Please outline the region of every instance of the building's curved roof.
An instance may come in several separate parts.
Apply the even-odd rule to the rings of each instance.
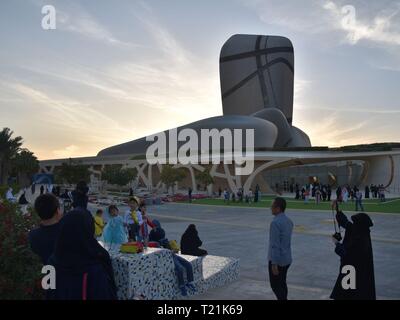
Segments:
[[[254,129],[255,137],[254,149],[278,147],[310,147],[311,143],[307,135],[302,131],[292,126],[293,102],[294,60],[293,47],[291,41],[285,37],[275,36],[249,35],[238,34],[229,38],[222,47],[220,55],[220,68],[221,90],[224,116],[208,118],[177,128],[178,132],[187,128],[194,129],[199,135],[201,129]],[[103,156],[129,154],[143,154],[153,142],[148,141],[146,137],[108,148],[99,152],[98,156]],[[186,142],[178,142],[179,147]],[[168,136],[170,130],[163,132]]]
[[[220,130],[227,129],[231,131],[233,137],[233,129],[243,129],[243,136],[242,145],[245,146],[245,138],[244,129],[254,129],[254,148],[272,148],[274,145],[277,138],[278,131],[276,126],[272,123],[266,120],[249,116],[241,116],[231,115],[229,116],[221,116],[213,117],[194,122],[177,128],[178,133],[187,128],[190,128],[196,131],[199,140],[201,136],[201,129],[216,129]],[[150,141],[146,141],[146,137],[144,137],[139,139],[108,148],[103,150],[98,153],[98,156],[103,156],[129,154],[145,154],[147,149],[154,142]],[[166,136],[168,142],[169,133],[170,129],[163,132]],[[178,142],[178,148],[185,143],[186,142]]]

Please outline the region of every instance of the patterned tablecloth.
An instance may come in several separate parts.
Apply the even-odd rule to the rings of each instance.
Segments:
[[[109,250],[112,261],[116,283],[118,290],[118,298],[121,300],[133,299],[135,296],[142,295],[149,300],[163,300],[182,299],[179,288],[171,251],[163,249],[147,248],[144,253],[134,254],[121,253],[114,250]],[[239,261],[236,259],[213,256],[208,256],[204,258],[182,255],[181,256],[193,264],[194,282],[197,289],[196,294],[201,294],[211,288],[224,285],[229,282],[234,281],[239,275]]]
[[[132,299],[136,295],[142,295],[150,300],[158,299],[171,299],[177,289],[175,285],[176,279],[171,251],[162,249],[147,248],[145,253],[133,254],[127,254],[114,252],[110,252],[114,271],[115,279],[118,290],[118,297],[123,300]]]

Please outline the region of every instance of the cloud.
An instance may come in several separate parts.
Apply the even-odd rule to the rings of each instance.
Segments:
[[[315,112],[316,111],[330,111],[328,112],[336,111],[340,110],[341,112],[352,113],[373,114],[400,114],[400,107],[397,109],[385,109],[381,107],[371,108],[365,109],[367,108],[358,108],[341,106],[340,108],[315,106],[310,106],[298,105],[297,104],[296,109],[301,110],[307,110]]]
[[[332,27],[330,22],[331,18],[326,13],[321,4],[322,4],[321,0],[310,0],[306,1],[290,0],[283,1],[279,0],[238,0],[241,4],[254,10],[261,21],[269,25],[281,27],[291,31],[305,33],[309,35],[319,34],[328,32],[332,30]]]
[[[74,145],[69,145],[71,146],[68,146],[63,149],[55,150],[53,151],[53,155],[57,158],[68,158],[79,157],[82,153],[82,152],[79,147]]]
[[[334,19],[333,24],[333,28],[346,32],[346,40],[351,44],[356,44],[361,40],[367,40],[378,43],[382,43],[390,45],[400,45],[400,37],[399,24],[394,21],[399,18],[399,9],[396,8],[380,13],[373,18],[371,23],[363,21],[357,16],[357,11],[354,6],[348,5],[340,7],[332,1],[328,1],[323,6],[331,15]]]
[[[341,107],[337,108],[322,107],[310,105],[296,105],[295,110],[296,127],[303,128],[310,137],[313,146],[328,146],[333,147],[356,144],[395,141],[400,139],[396,125],[392,119],[400,114],[400,110],[391,110],[376,108],[373,110],[369,109],[345,108]]]
[[[74,33],[92,40],[99,41],[109,45],[132,48],[140,47],[143,45],[130,42],[123,41],[119,39],[106,27],[97,21],[83,6],[76,2],[67,2],[55,1],[53,4],[56,10],[57,28],[59,30]],[[34,5],[41,7],[48,4],[48,1],[42,0],[31,0]]]
[[[97,91],[102,98],[129,105],[136,111],[147,109],[155,111],[160,110],[167,112],[181,124],[221,113],[221,104],[218,69],[217,59],[211,63],[206,59],[201,59],[184,47],[168,29],[159,22],[150,7],[144,4],[142,8],[137,8],[134,13],[141,26],[149,36],[149,42],[154,41],[151,52],[140,57],[122,59],[105,64],[95,69],[68,61],[59,63],[56,67],[47,65],[39,65],[35,66],[27,65],[20,66],[20,68],[42,75],[62,80],[73,84],[86,86]],[[163,119],[167,122],[174,123],[169,119]]]
[[[98,99],[112,100],[116,103],[120,102],[125,105],[130,105],[134,111],[149,109],[154,111],[161,110],[182,121],[194,121],[209,116],[220,114],[222,110],[221,105],[217,58],[211,62],[206,59],[201,59],[183,45],[160,21],[150,6],[144,2],[138,2],[135,7],[129,7],[133,11],[128,11],[138,25],[146,34],[149,43],[153,42],[148,51],[144,50],[144,54],[140,55],[134,54],[128,57],[109,62],[96,68],[92,68],[72,61],[59,61],[56,65],[52,64],[23,65],[18,67],[41,75],[65,81],[71,84],[81,85],[91,88],[99,93]],[[113,36],[90,22],[80,31],[94,37],[109,39]],[[78,15],[76,19],[82,21],[87,20]],[[77,28],[73,27],[74,31],[79,32]],[[186,112],[190,108],[191,112]]]
[[[307,114],[307,116],[303,116],[299,112],[299,121],[300,127],[307,128],[306,132],[310,137],[313,146],[325,146],[334,147],[352,144],[356,144],[369,141],[372,142],[376,140],[376,137],[372,134],[366,133],[366,128],[368,128],[369,120],[354,122],[353,117],[343,117],[343,113],[339,112],[318,112],[320,113]]]
[[[278,0],[239,0],[242,4],[255,10],[261,21],[267,24],[283,27],[294,32],[306,33],[308,35],[323,35],[336,30],[344,32],[346,42],[353,45],[362,40],[367,40],[373,43],[400,46],[400,21],[399,17],[400,9],[400,5],[394,1],[393,4],[383,3],[379,7],[379,3],[372,5],[367,3],[362,7],[358,7],[350,5],[338,5],[337,2],[322,0],[311,0],[306,2],[295,0],[282,1]],[[325,41],[336,41],[335,37],[325,38]],[[368,16],[374,15],[376,11],[378,14],[368,19]],[[361,10],[364,14],[364,20],[361,16]]]
[[[295,78],[294,85],[294,100],[298,102],[298,101],[303,99],[307,91],[311,86],[312,82],[308,80],[303,79]]]
[[[94,154],[103,148],[162,130],[167,129],[221,113],[221,107],[217,60],[211,64],[205,59],[201,59],[187,49],[151,14],[145,19],[138,20],[146,33],[150,42],[155,42],[150,52],[139,57],[131,55],[107,62],[95,68],[89,63],[54,58],[50,61],[35,61],[31,63],[21,63],[17,66],[19,75],[23,75],[23,79],[3,75],[4,85],[13,94],[9,97],[19,99],[19,106],[28,105],[36,119],[40,113],[45,115],[43,122],[53,134],[67,133],[61,142],[67,146],[49,146],[46,150],[40,145],[36,145],[40,158],[61,157],[67,154],[82,155]],[[76,136],[78,132],[86,138]],[[72,145],[80,148],[66,148]]]
[[[80,13],[68,14],[64,11],[58,10],[57,13],[58,16],[57,21],[58,23],[57,28],[65,31],[77,33],[78,34],[91,39],[101,41],[108,44],[113,45],[123,46],[130,47],[138,47],[139,45],[128,42],[125,42],[118,39],[106,28],[98,23],[92,16],[87,13],[83,11],[78,11]]]
[[[89,104],[85,103],[65,97],[54,97],[35,87],[21,83],[4,83],[0,83],[15,91],[19,96],[26,99],[31,107],[29,116],[33,118],[39,113],[46,116],[40,118],[40,121],[49,125],[56,127],[63,127],[75,133],[85,132],[87,139],[98,141],[98,139],[107,139],[98,128],[101,125],[107,124],[114,129],[107,135],[111,141],[113,136],[125,135],[131,131],[121,127],[115,120],[103,113],[98,111]],[[37,106],[35,111],[35,105]]]

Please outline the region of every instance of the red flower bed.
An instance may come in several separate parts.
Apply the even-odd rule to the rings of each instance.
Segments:
[[[181,193],[178,193],[172,196],[163,197],[162,200],[162,201],[167,202],[187,202],[189,199],[188,195],[185,195]],[[208,198],[209,196],[202,194],[193,194],[192,197],[193,201],[195,199],[201,199]]]

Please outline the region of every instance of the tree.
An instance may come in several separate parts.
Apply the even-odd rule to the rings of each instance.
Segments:
[[[59,183],[76,184],[81,181],[90,182],[90,171],[88,165],[83,165],[78,161],[73,160],[69,159],[67,163],[62,163],[61,167],[57,168],[54,173],[56,182]]]
[[[33,175],[39,171],[39,162],[37,158],[33,153],[26,149],[22,149],[19,153],[17,153],[12,163],[14,175],[18,177],[18,184],[24,184],[23,181],[25,179],[31,179]]]
[[[197,181],[201,184],[205,185],[206,188],[210,185],[214,183],[214,180],[210,173],[210,169],[205,169],[205,170],[201,172],[197,172],[195,176]]]
[[[111,165],[105,167],[102,172],[101,175],[102,180],[103,180],[110,184],[119,186],[121,189],[136,178],[137,174],[137,172],[136,168],[122,168],[122,166],[118,165]]]
[[[173,188],[175,184],[176,183],[182,181],[186,176],[185,170],[182,168],[173,168],[173,166],[169,165],[164,165],[160,175],[160,178],[161,182],[165,184],[168,191],[172,186],[172,191],[174,191]]]
[[[23,141],[22,137],[18,136],[14,138],[11,136],[15,133],[8,128],[4,128],[0,133],[0,184],[6,184],[10,171],[12,168],[12,161],[14,160],[22,145],[22,141]]]

